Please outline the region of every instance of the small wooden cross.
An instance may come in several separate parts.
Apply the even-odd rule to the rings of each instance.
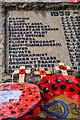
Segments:
[[[25,76],[26,73],[30,73],[30,70],[25,70],[25,66],[21,66],[19,70],[16,69],[13,74],[19,74],[19,82],[24,82]]]
[[[49,71],[45,71],[44,68],[39,68],[39,71],[34,71],[34,74],[37,75],[41,75],[41,80],[42,78],[42,77],[48,75],[46,74],[51,74],[51,72]]]
[[[59,63],[59,66],[55,67],[54,68],[54,72],[59,71],[61,71],[63,75],[68,75],[67,70],[71,69],[70,66],[65,66],[64,63]]]

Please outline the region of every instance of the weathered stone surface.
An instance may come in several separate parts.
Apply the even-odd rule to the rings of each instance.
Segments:
[[[2,6],[0,4],[0,14],[2,11]]]
[[[2,65],[3,57],[3,55],[0,55],[0,65]]]
[[[10,82],[8,81],[12,82],[12,79],[10,75],[7,75],[3,77],[2,81],[5,82]]]
[[[0,32],[2,30],[2,26],[3,16],[2,12],[0,12]],[[0,8],[2,9],[1,6]]]
[[[4,49],[4,45],[2,44],[0,44],[0,49]]]
[[[30,2],[28,3],[33,2],[51,2],[55,3],[64,2],[79,2],[79,0],[70,0],[72,1],[64,0],[0,0],[2,2]]]
[[[7,2],[64,2],[64,0],[0,0],[0,1]]]
[[[3,13],[2,4],[0,4],[0,81],[1,83],[4,72],[3,62],[4,58],[4,43],[3,45],[4,41],[4,20]]]
[[[20,65],[24,65],[29,69],[33,69],[31,68],[38,70],[39,68],[40,67],[49,68],[47,69],[52,71],[52,69],[53,67],[58,65],[59,62],[63,62],[66,66],[70,66],[71,68],[78,67],[78,61],[76,61],[76,57],[75,55],[71,55],[74,57],[74,61],[71,65],[71,63],[70,58],[72,61],[70,54],[72,54],[70,51],[72,51],[71,49],[73,48],[73,54],[78,54],[75,50],[74,48],[75,46],[77,51],[78,37],[76,36],[75,29],[74,31],[73,26],[74,28],[72,20],[70,20],[71,18],[75,20],[74,21],[76,20],[76,16],[77,15],[73,13],[78,13],[78,16],[80,11],[74,10],[76,11],[71,10],[67,10],[65,11],[34,11],[36,12],[30,11],[12,11],[8,12],[7,21],[7,26],[8,24],[7,31],[7,72],[13,72],[15,68],[19,68],[20,66]],[[21,48],[20,46],[16,46],[21,44],[21,40],[22,40],[22,49],[24,47],[25,49],[25,46],[27,50],[18,50],[16,49],[14,53],[14,50],[11,50],[11,49],[15,48],[13,46],[20,48]],[[74,39],[72,38],[75,38],[77,43],[76,44],[71,46],[71,41]],[[68,24],[70,24],[69,26],[71,26],[71,30],[70,32],[70,29],[68,29]],[[21,57],[19,57],[21,51],[24,56],[24,58],[21,54]],[[68,44],[67,42],[67,38],[70,42]],[[54,62],[53,59],[52,61],[50,57],[54,58]],[[73,32],[73,36],[72,36],[71,32],[72,31]],[[66,27],[63,31],[64,26],[66,26]],[[29,56],[25,57],[25,55],[26,54]],[[76,25],[76,30],[78,30],[78,29]],[[70,46],[72,47],[69,49],[68,49]],[[19,40],[20,43],[18,43],[18,40]],[[20,61],[24,62],[21,64],[21,62]],[[67,20],[69,21],[67,24]],[[16,38],[17,40],[13,40]],[[27,60],[26,58],[28,58],[28,62]],[[30,45],[35,44],[32,46]],[[23,61],[22,56],[24,59]],[[73,14],[74,14],[74,16],[73,18]],[[76,24],[78,24],[77,21]],[[78,68],[75,69],[78,70]],[[35,54],[34,56],[32,55]],[[34,62],[35,59],[35,64]],[[15,62],[14,64],[12,63]],[[23,17],[23,21],[22,19]],[[34,26],[34,30],[33,28]],[[8,30],[10,29],[10,31]],[[65,30],[66,28],[67,30]],[[14,33],[15,31],[15,35]],[[9,35],[9,39],[8,37]],[[10,45],[9,43],[10,41]],[[37,45],[38,43],[38,47]],[[10,52],[10,54],[8,53]],[[79,57],[78,55],[77,57]],[[65,20],[62,20],[63,19]],[[9,26],[9,29],[8,28]],[[20,33],[21,32],[23,33]],[[56,45],[57,44],[59,45]],[[9,50],[10,48],[10,51]],[[40,56],[37,56],[38,55]],[[13,57],[14,56],[16,57]],[[73,64],[74,63],[74,66]],[[11,69],[8,69],[9,68]]]
[[[12,2],[12,0],[6,0],[6,2],[5,4],[5,0],[0,0],[0,44],[1,46],[0,51],[0,55],[2,60],[0,62],[1,66],[0,64],[0,78],[1,78],[3,74],[4,76],[5,70],[5,64],[6,66],[5,60],[6,62],[5,55],[5,51],[4,46],[5,44],[4,37],[6,41],[4,27],[6,27],[4,23],[5,23],[5,19],[6,15],[5,17],[7,11],[10,10],[8,11],[13,10],[27,10],[25,11],[29,10],[27,11],[32,10],[37,11],[42,10],[43,13],[43,10],[51,10],[55,9],[59,10],[64,9],[70,9],[70,8],[75,10],[80,8],[79,4],[72,4],[64,3],[65,0],[61,2],[58,0],[53,0],[51,4],[50,1],[48,3],[40,1],[41,0],[35,0],[39,2],[35,3],[35,1],[32,2],[32,0],[29,0],[31,1],[27,0],[28,1],[26,2],[24,3],[25,0],[23,0],[22,4],[21,1],[19,4],[19,1],[15,0]],[[76,64],[78,65],[78,63],[76,63],[76,59],[74,59]],[[45,0],[43,1],[47,1],[49,0]],[[55,3],[58,2],[58,4]],[[5,13],[4,11],[5,9]]]

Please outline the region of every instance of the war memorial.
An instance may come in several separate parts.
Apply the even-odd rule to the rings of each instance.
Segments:
[[[62,115],[61,119],[68,120],[78,120],[80,117],[80,108],[79,106],[80,102],[80,98],[77,101],[77,97],[76,92],[77,90],[80,97],[80,92],[79,93],[80,85],[80,31],[80,1],[78,0],[49,0],[18,0],[20,1],[14,0],[0,0],[0,84],[7,83],[16,84],[23,82],[26,84],[30,83],[38,85],[40,88],[39,84],[41,84],[44,86],[43,81],[44,81],[43,77],[52,81],[52,76],[56,76],[59,77],[56,82],[59,83],[61,84],[56,88],[53,88],[56,86],[50,87],[53,89],[57,91],[52,98],[49,99],[45,104],[45,109],[47,109],[48,118],[42,119],[40,120],[56,120],[60,119],[61,114]],[[65,103],[65,105],[63,106],[59,104],[55,104],[50,107],[50,103],[54,103],[52,102],[57,101],[59,100]],[[60,83],[59,78],[63,79],[64,75],[67,81],[65,85],[64,84]],[[71,85],[69,89],[71,93],[65,87],[67,83],[70,84],[70,80],[75,83]],[[64,109],[62,108],[66,105],[68,109],[68,114],[67,112],[65,116],[64,114]],[[60,92],[55,89],[59,90],[59,86],[60,86],[61,90],[62,90],[66,89],[64,93],[61,92],[62,95],[58,96]],[[10,116],[9,118],[1,116],[5,114],[2,114],[0,110],[0,117],[9,119],[10,120],[15,117]],[[5,98],[3,102],[7,102],[6,91],[5,93],[5,97],[3,96],[2,98]],[[22,120],[26,120],[28,119],[33,120],[24,116]],[[18,96],[16,95],[22,93],[17,93],[15,92],[15,100]],[[59,115],[57,116],[52,114],[48,114],[53,111],[55,114]],[[31,110],[36,107],[32,106],[31,105]],[[17,112],[15,116],[19,116]],[[1,99],[0,102],[2,103],[3,100]],[[2,96],[3,92],[0,95],[0,97]],[[47,78],[47,75],[51,77]],[[48,84],[48,82],[46,86],[50,86]],[[69,99],[71,95],[72,95],[71,99]],[[77,84],[78,88],[75,87]],[[39,92],[37,89],[36,87],[36,91]],[[10,96],[10,94],[14,94],[14,93],[9,93]],[[20,120],[21,119],[14,119],[16,120]],[[33,103],[35,103],[35,98]],[[40,119],[39,117],[38,119],[34,119],[36,120]],[[45,95],[43,94],[44,98],[46,94]],[[73,91],[75,91],[74,93],[73,95]],[[69,93],[69,97],[67,94]],[[49,98],[50,94],[49,96],[46,98]],[[2,119],[0,118],[0,120],[4,120]],[[44,88],[43,91],[45,91]],[[36,101],[39,102],[39,100]],[[42,78],[42,83],[41,81]],[[25,109],[24,112],[25,114]]]

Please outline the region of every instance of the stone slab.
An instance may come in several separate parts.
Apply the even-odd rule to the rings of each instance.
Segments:
[[[0,0],[0,1],[7,2],[63,2],[65,0]]]
[[[4,36],[3,33],[3,17],[2,10],[3,12],[2,5],[0,2],[0,83],[2,80],[3,72],[2,74],[3,70],[2,72],[3,68],[3,54],[2,56],[4,48],[4,47],[2,43],[4,39],[3,36]]]
[[[0,12],[0,31],[2,30],[2,26],[3,20],[2,22],[3,18],[2,12]],[[0,8],[2,9],[1,6]]]
[[[44,67],[44,68],[52,71],[53,67],[59,65],[59,63],[63,63],[67,66],[69,66],[74,70],[78,70],[79,62],[79,54],[78,50],[79,46],[79,33],[80,23],[79,25],[80,17],[80,10],[65,10],[63,11],[46,11],[42,12],[38,11],[34,12],[35,11],[12,11],[8,12],[6,25],[7,29],[7,48],[6,59],[7,65],[6,70],[8,73],[12,73],[14,70],[14,69],[18,68],[22,65],[25,65],[27,69],[35,70],[39,70],[39,67]]]
[[[2,11],[2,5],[0,5],[0,14]]]
[[[51,2],[55,3],[64,2],[78,2],[80,0],[68,0],[70,1],[66,0],[0,0],[2,2]]]

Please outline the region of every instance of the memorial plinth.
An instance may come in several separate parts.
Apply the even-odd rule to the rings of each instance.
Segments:
[[[80,11],[78,10],[72,11],[74,10],[66,10],[62,11],[44,11],[43,12],[37,11],[36,12],[32,11],[12,11],[8,12],[7,17],[6,27],[7,27],[7,49],[6,55],[7,73],[11,73],[15,70],[14,69],[18,68],[22,65],[25,65],[26,68],[33,70],[39,70],[40,67],[44,67],[44,68],[49,70],[52,71],[53,67],[59,64],[59,63],[63,63],[67,66],[69,66],[74,70],[78,70],[79,60],[79,50],[78,52],[79,44],[79,37],[80,21]]]

